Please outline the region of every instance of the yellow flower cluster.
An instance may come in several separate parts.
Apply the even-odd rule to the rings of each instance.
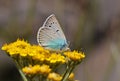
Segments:
[[[61,64],[65,63],[65,57],[60,54],[56,53],[44,53],[40,54],[37,54],[34,56],[33,57],[34,60],[43,61],[53,64],[58,63],[63,63]]]
[[[48,78],[49,79],[52,81],[61,81],[62,78],[63,77],[58,74],[53,72],[54,73],[49,73]]]
[[[64,55],[71,59],[73,61],[79,61],[85,58],[85,57],[84,53],[76,51],[71,51],[73,52],[68,51],[70,52],[64,52]]]
[[[74,69],[75,65],[79,64],[85,57],[84,53],[76,51],[72,51],[62,52],[62,55],[61,52],[57,53],[59,52],[55,52],[48,50],[47,50],[42,47],[38,45],[32,45],[27,42],[23,40],[18,39],[17,41],[9,44],[6,44],[2,46],[2,50],[5,50],[15,61],[17,65],[24,73],[24,74],[29,75],[34,75],[34,76],[34,78],[38,78],[36,77],[35,76],[38,76],[38,74],[45,75],[47,75],[43,78],[45,78],[45,77],[51,81],[58,81],[65,80],[63,81],[69,80],[73,81],[74,77],[74,74],[69,75],[72,71]],[[65,64],[67,65],[67,69],[64,74],[60,74],[64,76],[61,76],[53,71],[57,70],[59,69],[55,67],[58,65],[60,65],[61,64]],[[70,60],[67,60],[68,59]]]
[[[43,50],[45,49],[39,46],[34,45],[30,45],[30,44],[23,40],[19,40],[19,38],[17,41],[9,44],[5,44],[2,48],[2,50],[6,50],[11,56],[14,55],[18,54],[17,55],[19,54],[21,56],[25,56],[23,57],[28,56],[33,56],[39,53],[44,53],[42,52],[46,53],[50,53],[49,52],[48,50]]]
[[[22,71],[27,75],[41,74],[45,75],[50,73],[51,70],[49,66],[47,65],[41,65],[43,66],[37,65],[33,65],[35,66],[29,65],[31,66],[22,68]]]
[[[31,45],[23,40],[19,40],[19,38],[17,41],[10,44],[5,44],[2,48],[2,50],[4,50],[8,52],[11,56],[15,55],[19,55],[23,57],[27,57],[30,56],[31,58],[31,59],[44,62],[45,61],[46,62],[47,61],[49,63],[53,63],[51,64],[56,63],[65,63],[65,57],[60,54],[54,53],[50,53],[50,51],[43,48],[43,47],[36,45]]]
[[[18,39],[16,42],[12,43],[8,44],[10,45],[6,44],[2,47],[2,50],[6,50],[10,55],[15,55],[21,53],[21,55],[22,56],[26,56],[22,54],[23,52],[24,54],[24,50],[27,49],[25,48],[30,46],[31,45],[26,42],[25,43],[23,39],[22,41]]]

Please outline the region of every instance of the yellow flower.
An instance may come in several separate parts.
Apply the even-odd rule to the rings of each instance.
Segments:
[[[76,51],[72,51],[74,52],[64,52],[64,55],[71,59],[71,60],[75,61],[79,61],[85,58],[85,57],[84,53]]]
[[[74,73],[71,73],[68,78],[69,80],[73,80],[74,78]]]
[[[10,55],[19,54],[22,52],[23,54],[23,51],[27,48],[25,47],[29,47],[31,45],[23,40],[21,40],[17,39],[17,41],[9,44],[6,44],[2,46],[2,50],[3,50],[7,51]],[[23,56],[27,56],[25,55],[27,54],[23,55]]]
[[[37,54],[33,56],[32,55],[32,59],[38,61],[43,61],[41,62],[45,61],[46,57],[46,55],[44,54]]]
[[[46,58],[48,62],[49,62],[53,64],[58,63],[65,63],[65,57],[60,54],[52,53],[50,57]]]
[[[37,65],[33,65],[35,66],[29,65],[31,66],[25,67],[21,70],[27,75],[41,74],[45,75],[49,73],[50,73],[51,70],[49,66],[47,65],[41,65],[43,66]]]
[[[28,54],[31,56],[32,56],[36,54],[47,53],[49,53],[49,51],[40,46],[36,45],[32,45],[34,46],[31,46],[30,50],[32,52]]]
[[[61,81],[62,79],[62,78],[59,74],[55,73],[49,73],[48,78],[49,79],[53,81]]]
[[[40,68],[40,72],[39,70],[40,74],[41,74],[45,75],[49,73],[50,73],[51,70],[49,66],[44,64],[44,66],[43,64]]]
[[[39,67],[41,66],[37,65],[33,67],[31,64],[29,67],[25,67],[21,70],[27,75],[36,74],[37,71],[35,70],[39,69]]]
[[[36,52],[36,55],[32,56],[32,59],[38,61],[42,61],[42,62],[46,61],[47,57],[48,59],[50,55],[51,55],[48,50],[48,52],[42,51],[44,52],[38,52],[40,51]],[[34,49],[33,51],[35,51]],[[47,51],[47,50],[46,49],[46,51]]]

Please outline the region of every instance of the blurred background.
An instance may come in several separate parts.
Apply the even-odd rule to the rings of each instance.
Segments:
[[[40,27],[41,27],[43,23],[48,16],[52,14],[55,14],[65,34],[68,41],[70,41],[70,47],[72,50],[76,49],[85,52],[86,56],[86,59],[74,70],[75,74],[75,78],[79,80],[80,81],[120,81],[120,69],[119,71],[120,65],[120,13],[120,0],[0,0],[0,48],[1,48],[3,44],[12,42],[17,40],[17,38],[21,38],[27,40],[31,43],[33,44],[37,44],[36,37],[37,32],[39,28]],[[14,63],[11,58],[7,56],[5,52],[0,50],[0,81],[22,81],[21,77],[16,68]]]

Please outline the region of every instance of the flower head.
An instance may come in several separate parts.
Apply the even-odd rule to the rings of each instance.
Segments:
[[[11,56],[16,54],[20,54],[21,52],[22,56],[26,56],[26,53],[24,52],[26,48],[30,46],[31,45],[23,40],[21,40],[17,39],[17,41],[9,44],[4,44],[6,45],[2,46],[2,50],[4,50],[8,52]]]
[[[44,64],[44,65],[41,66],[39,72],[41,74],[45,75],[49,73],[50,73],[51,70],[49,66]]]
[[[49,79],[53,81],[61,81],[62,78],[63,77],[58,74],[53,72],[54,73],[49,73],[48,78]]]
[[[60,54],[54,53],[53,53],[50,55],[51,56],[45,59],[52,64],[61,63],[65,63],[65,57]]]
[[[34,56],[38,54],[48,54],[49,52],[49,51],[40,46],[36,45],[32,45],[30,48],[30,51],[29,56]]]
[[[64,52],[64,55],[74,61],[79,61],[85,58],[85,57],[84,53],[76,51],[72,51],[74,52]]]
[[[27,75],[29,75],[36,74],[39,70],[40,66],[38,65],[34,65],[36,66],[29,65],[27,68],[27,66],[23,68],[22,67],[22,71]]]
[[[29,65],[31,66],[25,67],[21,70],[27,75],[41,74],[45,75],[49,73],[50,73],[51,70],[49,66],[47,65],[40,65],[42,66],[38,65],[33,65],[35,66]]]
[[[68,78],[69,80],[73,80],[74,78],[74,73],[71,73]]]

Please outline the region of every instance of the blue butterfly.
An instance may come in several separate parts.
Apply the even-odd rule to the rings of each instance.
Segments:
[[[59,23],[58,22],[58,21],[55,16],[54,14],[53,14],[49,16],[44,23],[42,27],[39,28],[37,35],[37,40],[38,44],[46,49],[52,50],[55,51],[64,51],[69,49],[68,46],[68,42],[67,44],[66,38],[61,28]]]

